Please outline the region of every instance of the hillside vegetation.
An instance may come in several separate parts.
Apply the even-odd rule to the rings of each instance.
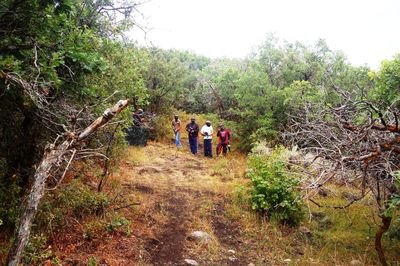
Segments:
[[[332,51],[323,39],[312,45],[287,42],[271,34],[245,59],[211,59],[191,52],[139,46],[125,38],[124,32],[135,26],[141,3],[134,1],[0,0],[0,263],[35,265],[185,265],[184,259],[193,259],[202,265],[307,265],[311,264],[330,265],[396,265],[400,260],[400,222],[399,218],[400,194],[400,54],[382,63],[379,70],[374,71],[365,66],[352,66],[341,51]],[[172,143],[172,119],[177,113],[184,125],[194,116],[201,127],[209,119],[215,128],[222,123],[232,132],[231,147],[227,157],[204,159],[200,148],[198,158],[188,151],[186,132],[182,133],[183,149],[177,149]],[[124,130],[133,125],[132,116],[140,108],[144,110],[150,140],[147,147],[127,147]],[[191,232],[200,230],[209,233],[211,241],[197,243],[186,239]]]

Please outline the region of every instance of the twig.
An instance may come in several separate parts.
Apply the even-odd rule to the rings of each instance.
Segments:
[[[76,154],[77,150],[75,148],[72,152],[72,154],[69,161],[68,162],[67,166],[66,166],[62,175],[57,184],[52,188],[48,188],[47,190],[49,190],[49,191],[57,189],[59,185],[60,185],[64,178]]]

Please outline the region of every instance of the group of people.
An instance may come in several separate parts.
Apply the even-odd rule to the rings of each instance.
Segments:
[[[200,129],[194,118],[191,118],[191,122],[187,124],[185,129],[188,133],[189,143],[191,152],[196,156],[198,152],[198,143],[199,135],[203,136],[204,142],[204,156],[212,158],[212,142],[214,131],[212,125],[210,121],[206,121],[204,126]],[[226,129],[223,124],[219,124],[217,131],[217,143],[216,152],[217,156],[222,152],[225,156],[230,146],[230,139],[231,135],[229,129]],[[175,143],[177,147],[182,147],[181,140],[180,141],[182,127],[178,115],[175,116],[172,122],[172,125],[175,138]]]

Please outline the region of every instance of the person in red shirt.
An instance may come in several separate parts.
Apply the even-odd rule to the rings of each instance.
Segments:
[[[226,155],[227,153],[228,147],[230,143],[230,137],[231,137],[229,129],[225,129],[224,125],[222,124],[220,124],[218,128],[217,137],[218,137],[217,150],[217,157],[221,152],[222,150],[223,155]]]

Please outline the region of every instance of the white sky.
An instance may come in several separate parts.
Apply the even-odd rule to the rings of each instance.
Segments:
[[[251,52],[252,48],[261,44],[266,37],[267,33],[275,33],[277,37],[292,42],[296,40],[308,45],[313,44],[320,38],[325,39],[331,49],[336,50],[342,50],[347,56],[350,62],[355,65],[361,65],[366,64],[373,68],[378,68],[382,59],[391,59],[396,53],[400,53],[400,0],[263,0],[152,0],[139,8],[145,18],[141,23],[146,25],[150,30],[147,34],[147,44],[167,49],[172,48],[188,50],[213,58],[225,56],[230,57],[244,57]],[[129,36],[143,44],[144,34],[138,31],[134,31]]]

